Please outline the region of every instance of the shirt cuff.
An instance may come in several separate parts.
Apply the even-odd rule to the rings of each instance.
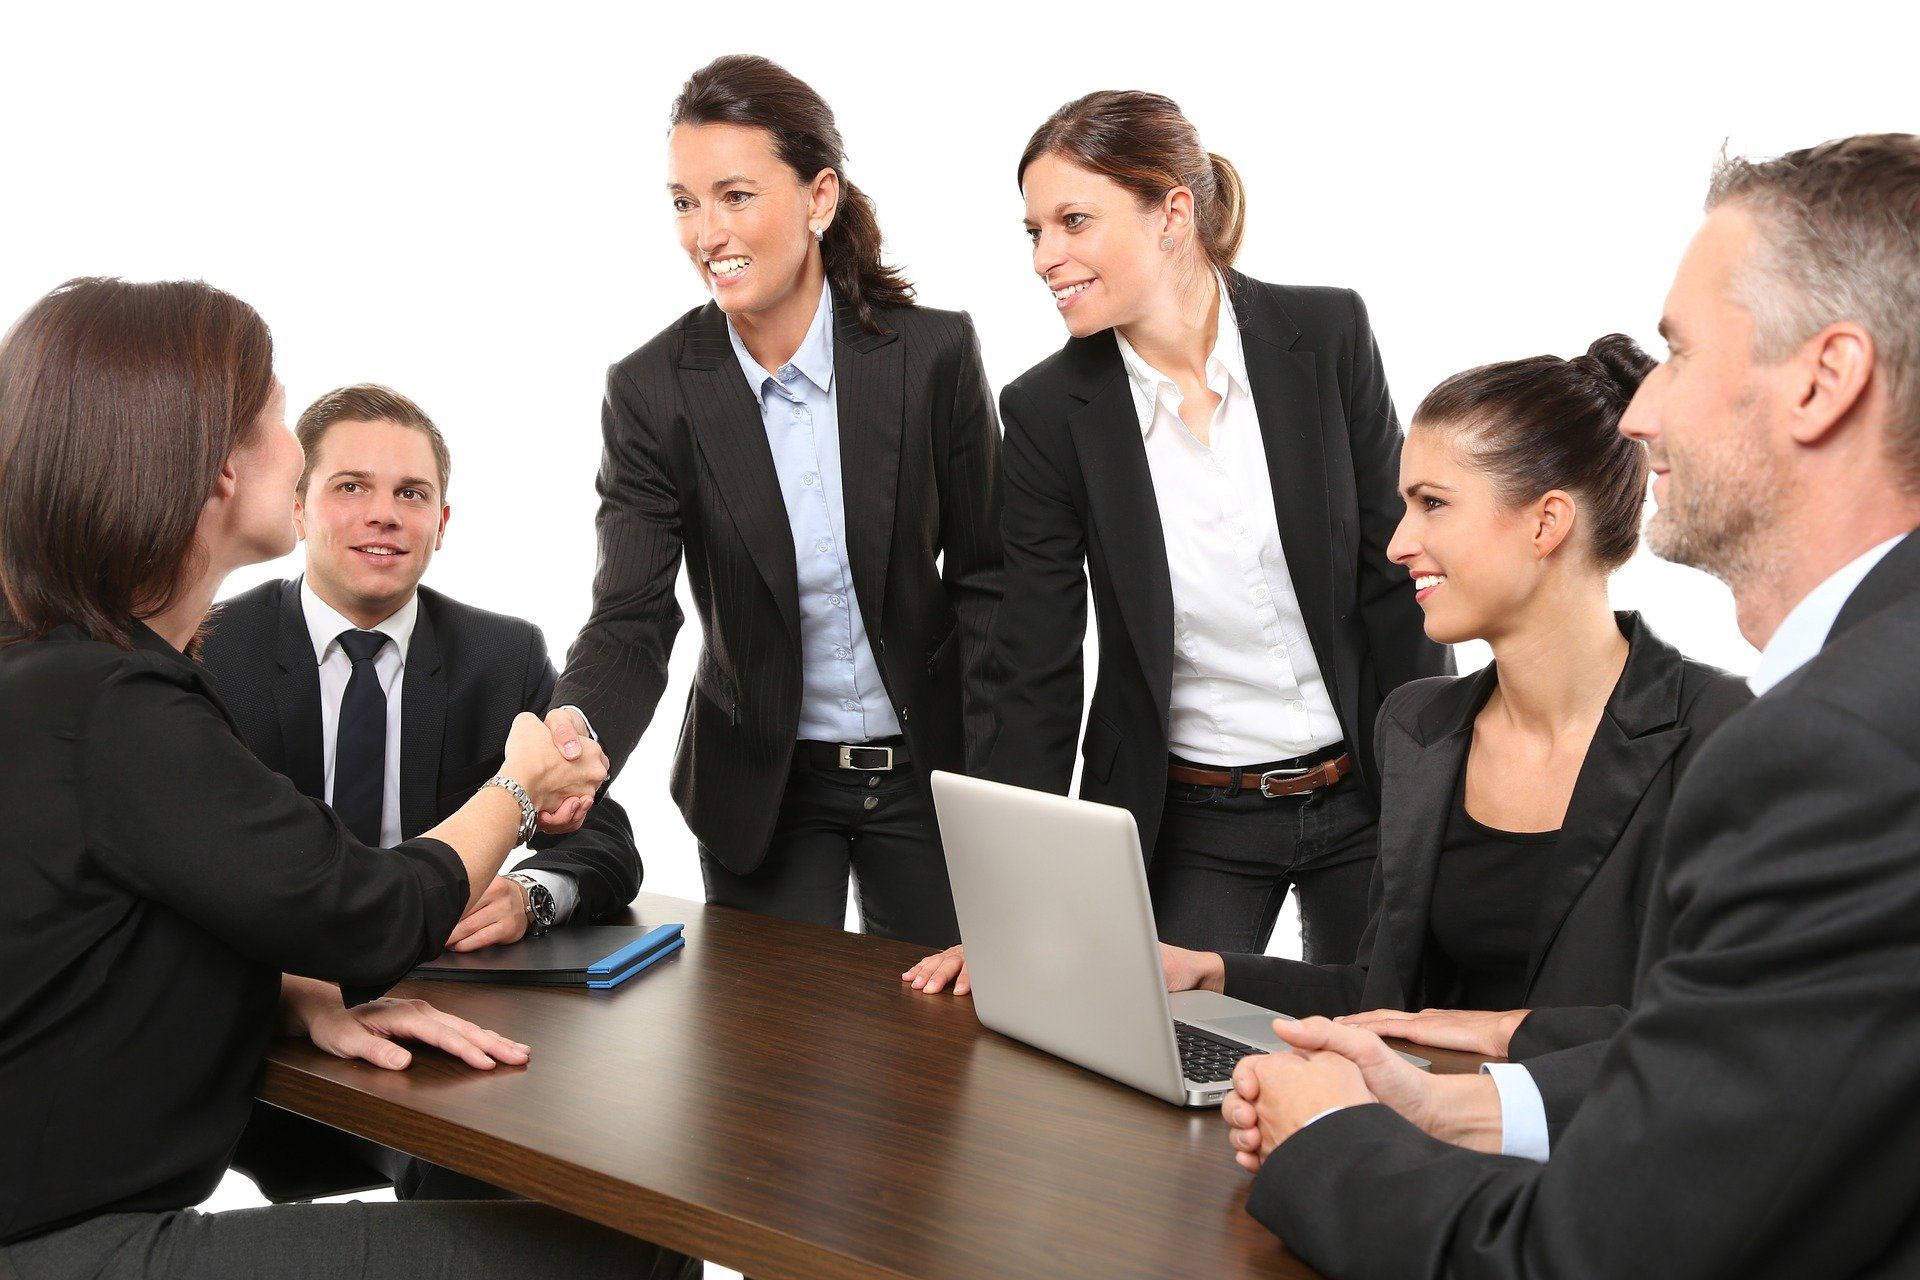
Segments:
[[[1550,1140],[1543,1098],[1537,1085],[1524,1065],[1515,1063],[1487,1063],[1480,1070],[1492,1078],[1499,1096],[1502,1123],[1501,1154],[1520,1157],[1542,1163],[1548,1161]]]
[[[554,899],[555,910],[554,925],[567,923],[578,904],[579,892],[575,878],[567,873],[549,870],[517,869],[512,874],[523,875],[546,888]]]
[[[574,704],[563,704],[562,709],[569,710],[578,715],[589,736],[593,741],[598,742],[598,737],[589,719],[581,708]]]
[[[1325,1117],[1347,1108],[1350,1104],[1342,1105],[1328,1108],[1316,1114],[1303,1122],[1295,1132],[1297,1133],[1312,1125]]]

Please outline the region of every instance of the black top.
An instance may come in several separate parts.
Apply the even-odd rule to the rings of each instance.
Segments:
[[[1534,918],[1521,999],[1504,1007],[1627,1006],[1671,796],[1697,752],[1723,722],[1753,701],[1744,681],[1681,655],[1630,612],[1615,615],[1630,652],[1579,769]],[[1416,681],[1397,689],[1384,705],[1377,730],[1382,794],[1378,863],[1370,890],[1369,922],[1354,964],[1310,965],[1277,957],[1226,955],[1227,994],[1298,1016],[1347,1014],[1372,1009],[1419,1009],[1448,1001],[1450,976],[1431,965],[1433,897],[1451,805],[1463,778],[1475,720],[1498,684],[1496,663],[1466,677]],[[1511,1057],[1534,1057],[1527,1018],[1513,1039]]]
[[[421,586],[417,618],[407,657],[401,712],[400,817],[403,837],[431,829],[469,801],[478,787],[500,770],[512,721],[522,711],[544,716],[553,701],[556,675],[540,629],[521,619],[482,610]],[[322,707],[317,668],[301,598],[300,579],[270,581],[222,603],[212,617],[199,659],[247,746],[275,772],[284,773],[309,797],[324,798]],[[516,869],[557,871],[574,877],[580,895],[574,923],[602,921],[623,911],[638,890],[643,872],[629,817],[604,790],[579,831],[563,836],[536,835],[529,845],[535,853]]]
[[[138,624],[131,652],[88,639],[74,628],[0,650],[0,875],[0,1109],[0,1244],[113,1211],[158,1211],[193,1206],[214,1190],[249,1111],[253,1082],[274,1027],[281,971],[361,985],[383,985],[438,951],[468,900],[466,870],[448,845],[423,838],[383,852],[358,843],[331,813],[260,763],[242,743],[197,666]]]
[[[1449,977],[1437,986],[1443,1007],[1496,1010],[1521,1007],[1536,930],[1559,831],[1520,833],[1498,830],[1476,821],[1465,809],[1464,778],[1451,807],[1433,887],[1430,923],[1431,965]]]

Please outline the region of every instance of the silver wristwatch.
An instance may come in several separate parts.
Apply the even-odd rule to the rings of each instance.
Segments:
[[[527,936],[538,937],[544,935],[555,923],[557,904],[548,888],[530,876],[516,872],[507,874],[506,878],[520,885],[526,895]]]
[[[517,844],[525,844],[532,839],[537,830],[538,812],[524,788],[516,781],[504,775],[496,775],[482,784],[482,788],[495,785],[509,792],[519,804],[522,817],[517,840]]]

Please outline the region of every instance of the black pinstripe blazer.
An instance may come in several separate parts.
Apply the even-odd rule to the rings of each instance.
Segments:
[[[691,312],[610,369],[604,406],[597,568],[591,617],[571,649],[554,701],[584,709],[617,771],[644,732],[666,683],[670,648],[682,618],[674,587],[683,553],[704,638],[672,773],[671,790],[701,846],[734,872],[748,872],[763,859],[790,764],[802,695],[799,606],[792,534],[759,407],[729,344],[724,315],[711,303]],[[836,297],[834,360],[848,550],[854,585],[880,673],[922,777],[933,769],[964,770],[990,746],[989,637],[1001,590],[997,424],[973,326],[966,314],[915,307],[878,309],[883,334],[871,333]]]

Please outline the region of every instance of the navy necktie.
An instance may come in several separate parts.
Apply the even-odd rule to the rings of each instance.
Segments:
[[[391,637],[382,632],[347,630],[338,637],[339,644],[352,661],[352,670],[340,704],[336,741],[333,808],[351,832],[364,844],[380,847],[384,790],[387,702],[373,660]]]

